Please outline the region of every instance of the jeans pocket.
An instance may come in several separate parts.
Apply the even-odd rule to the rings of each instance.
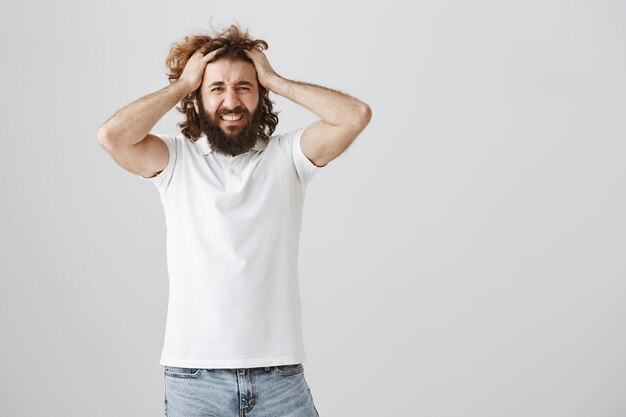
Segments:
[[[197,368],[173,367],[169,366],[165,366],[164,371],[166,376],[177,378],[197,378],[201,373],[203,369]]]
[[[272,369],[273,372],[279,374],[279,375],[288,376],[295,375],[303,372],[304,368],[303,369],[303,364],[299,363],[301,364],[293,364],[274,366]]]

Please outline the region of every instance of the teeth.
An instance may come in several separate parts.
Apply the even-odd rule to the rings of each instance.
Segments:
[[[230,121],[235,121],[240,120],[243,116],[244,115],[229,116],[223,115],[222,118],[223,120]]]

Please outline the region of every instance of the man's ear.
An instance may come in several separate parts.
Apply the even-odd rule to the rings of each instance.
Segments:
[[[193,103],[196,113],[199,114],[199,110],[197,100],[197,98],[194,98],[193,101]]]

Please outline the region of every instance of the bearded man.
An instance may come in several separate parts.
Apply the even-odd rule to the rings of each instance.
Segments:
[[[320,169],[344,152],[370,121],[371,111],[368,105],[345,94],[316,85],[286,79],[276,73],[265,57],[266,41],[251,38],[248,33],[233,25],[220,33],[189,36],[173,45],[167,58],[170,85],[125,107],[103,124],[98,131],[99,143],[121,167],[158,187],[166,218],[169,292],[165,337],[160,363],[164,368],[165,390],[165,414],[171,417],[196,415],[243,416],[254,410],[257,417],[296,416],[319,416],[304,375],[305,350],[303,345],[297,263],[303,203],[308,183]],[[269,97],[269,91],[289,99],[315,113],[320,119],[311,125],[273,136],[278,120]],[[149,133],[159,119],[180,101],[179,111],[186,116],[178,135]]]

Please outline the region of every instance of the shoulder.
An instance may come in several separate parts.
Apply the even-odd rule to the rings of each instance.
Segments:
[[[322,168],[317,166],[310,160],[305,155],[302,150],[301,143],[301,138],[306,127],[299,127],[279,135],[273,136],[271,140],[275,140],[275,145],[280,151],[290,162],[290,163],[294,168],[300,181],[305,184]]]
[[[179,154],[192,154],[197,153],[201,155],[208,153],[208,146],[203,146],[202,137],[195,140],[190,139],[185,136],[181,133],[172,135],[162,135],[161,138],[175,150]],[[205,139],[204,144],[207,145]]]
[[[305,128],[304,127],[300,127],[272,136],[270,139],[270,143],[274,143],[276,146],[292,151],[295,144],[299,143],[299,140]]]

